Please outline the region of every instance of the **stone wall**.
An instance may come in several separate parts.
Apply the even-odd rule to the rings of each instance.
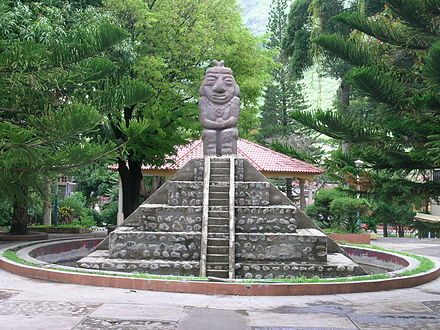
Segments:
[[[328,264],[324,263],[320,264],[314,263],[280,263],[236,263],[236,279],[254,279],[292,278],[303,277],[310,278],[316,276],[324,278],[331,278],[341,276],[350,276],[362,275],[363,272],[359,266],[354,263],[348,264]]]
[[[235,245],[236,251],[236,261],[297,261],[314,262],[312,261],[322,262],[327,260],[326,246],[327,240],[325,235],[316,230],[301,230],[297,233],[287,234],[272,233],[260,234],[254,233],[246,234],[242,233],[236,234],[236,241]]]
[[[139,259],[147,260],[151,259],[174,260],[200,260],[201,233],[180,233],[158,232],[154,233],[148,232],[128,231],[126,232],[112,232],[110,235],[109,254],[110,258]]]
[[[171,206],[201,206],[203,202],[203,182],[196,181],[196,182],[175,181],[171,184],[167,185],[168,199],[168,204]]]
[[[295,217],[296,208],[294,207],[284,206],[286,207],[236,207],[235,211],[236,233],[268,233],[272,232],[279,233],[292,233],[296,232],[297,225]]]
[[[270,183],[266,182],[235,182],[235,205],[240,206],[264,206],[269,205],[270,198],[269,193]]]
[[[138,210],[138,216],[136,221],[128,222],[124,224],[133,226],[135,230],[143,231],[178,232],[197,232],[201,230],[202,216],[202,207],[196,206],[192,207],[188,206],[187,207],[155,205],[143,205]]]
[[[200,160],[195,160],[194,163],[194,177],[195,181],[203,181],[204,177],[204,160],[202,159]]]

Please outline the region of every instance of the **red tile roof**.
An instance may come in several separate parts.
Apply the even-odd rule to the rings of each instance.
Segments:
[[[287,156],[252,142],[239,138],[237,146],[237,156],[249,160],[259,171],[264,172],[300,173],[315,175],[321,174],[325,171],[321,169],[302,161]],[[202,140],[196,140],[189,144],[178,148],[176,155],[170,158],[175,162],[166,164],[158,168],[147,165],[142,166],[142,171],[154,170],[175,171],[180,169],[190,160],[194,158],[203,158],[203,145]],[[112,170],[117,170],[118,164],[108,166]]]

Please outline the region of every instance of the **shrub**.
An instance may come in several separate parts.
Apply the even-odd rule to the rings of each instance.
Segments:
[[[106,224],[109,225],[116,225],[117,223],[117,219],[118,205],[117,201],[113,201],[107,205],[105,209],[101,211],[100,216],[100,223]]]
[[[369,206],[368,202],[364,199],[359,199],[347,197],[340,197],[333,200],[330,205],[330,213],[339,218],[340,226],[353,233],[360,230],[359,221],[361,215],[365,214]]]
[[[0,201],[0,226],[6,226],[10,225],[12,218],[13,209],[11,203],[7,201]]]
[[[376,206],[374,213],[374,217],[378,223],[387,223],[391,224],[396,227],[398,231],[399,237],[404,237],[405,227],[410,227],[414,226],[414,219],[415,213],[412,208],[412,204],[402,205],[394,204],[382,202],[378,202]]]
[[[71,225],[74,226],[88,228],[92,227],[97,226],[97,224],[95,220],[94,220],[92,216],[84,215],[86,216],[83,216],[79,219],[72,221]]]
[[[62,206],[58,208],[58,213],[59,219],[58,223],[61,224],[70,224],[74,219],[74,210],[71,208],[66,206]]]
[[[333,189],[322,189],[316,194],[315,198],[315,202],[307,208],[305,213],[314,220],[317,225],[323,228],[336,227],[338,226],[338,218],[331,214],[330,207],[331,202],[336,198],[345,197],[347,194],[335,188]]]

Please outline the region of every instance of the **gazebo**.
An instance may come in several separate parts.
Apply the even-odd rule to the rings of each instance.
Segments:
[[[239,139],[237,145],[237,157],[246,159],[252,163],[260,172],[268,178],[276,178],[295,179],[299,181],[300,197],[300,209],[304,210],[306,203],[304,189],[306,180],[309,186],[309,191],[311,192],[315,176],[322,174],[324,170],[304,162],[272,150],[252,142],[243,139]],[[178,149],[176,155],[173,156],[168,163],[160,167],[155,167],[147,165],[142,165],[142,174],[145,176],[160,176],[170,178],[191,159],[196,158],[203,158],[203,144],[202,140],[196,140],[191,143]],[[122,207],[122,188],[120,184],[119,195],[118,224],[123,220]],[[109,169],[117,171],[118,164],[109,166]],[[312,201],[312,194],[309,192],[309,203]]]

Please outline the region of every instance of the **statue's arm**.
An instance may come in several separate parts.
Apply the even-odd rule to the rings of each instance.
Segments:
[[[231,105],[231,116],[225,121],[224,122],[224,128],[226,128],[237,127],[239,118],[240,106],[240,99],[236,97],[235,97],[233,102]]]
[[[208,118],[207,114],[209,110],[208,108],[207,110],[207,105],[206,101],[202,98],[199,102],[199,120],[203,128],[210,129],[221,129],[223,125],[224,121],[220,122],[213,121],[209,119]]]

